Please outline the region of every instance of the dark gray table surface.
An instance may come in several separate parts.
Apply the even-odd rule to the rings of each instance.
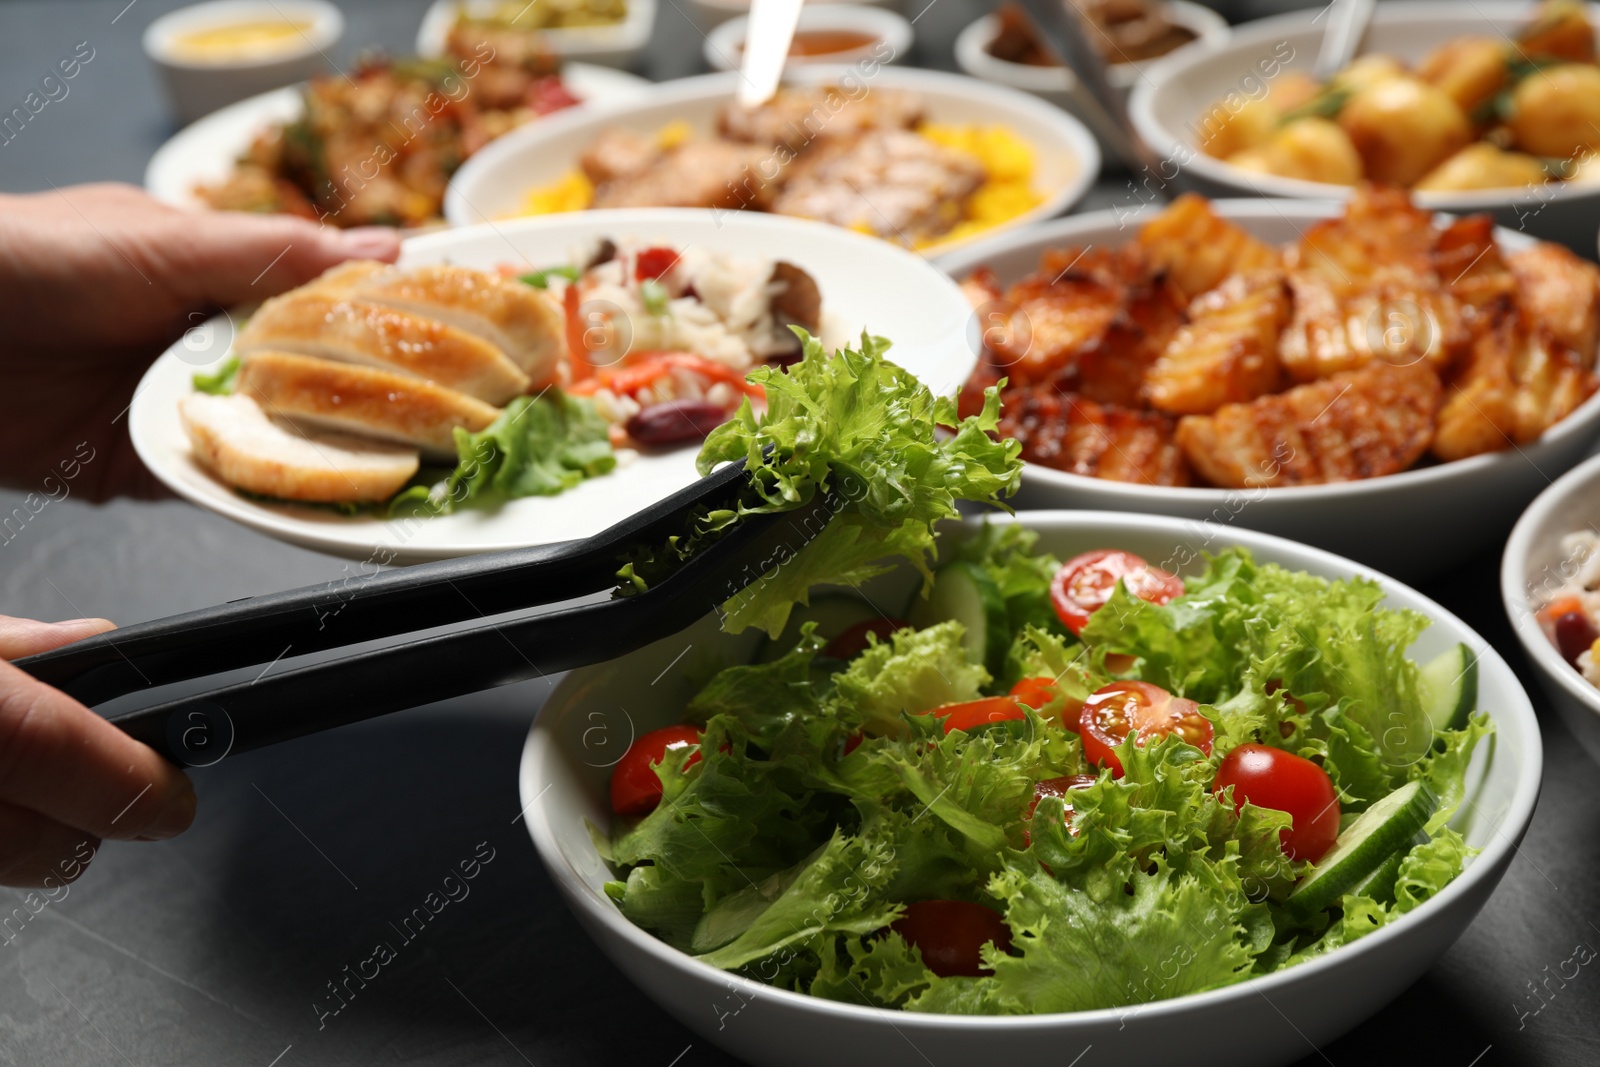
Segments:
[[[615,1064],[700,1067],[733,1062],[645,999],[597,952],[556,895],[519,823],[515,774],[522,738],[550,686],[542,681],[421,709],[235,758],[193,773],[202,803],[193,830],[166,844],[105,846],[88,875],[35,917],[0,931],[0,1064],[223,1064],[261,1067],[321,1064]],[[1556,1065],[1600,1062],[1600,980],[1586,970],[1537,1002],[1530,992],[1581,944],[1600,945],[1600,774],[1542,705],[1547,766],[1539,812],[1502,885],[1471,929],[1419,982],[1372,1020],[1321,1050],[1307,1047],[1303,1064]],[[0,551],[0,613],[48,619],[98,614],[128,623],[238,597],[343,576],[347,563],[280,544],[179,502],[90,504],[54,502]],[[25,191],[105,178],[139,182],[149,155],[172,131],[137,39],[144,26],[169,5],[154,0],[75,2],[0,2],[0,112],[20,102],[56,58],[86,40],[96,53],[65,99],[51,104],[0,156],[0,191]],[[339,1014],[318,1022],[327,989],[483,842],[494,852],[464,900],[450,906]],[[1497,556],[1489,555],[1424,587],[1506,653],[1543,704],[1496,603]],[[425,4],[347,2],[347,43],[406,49]],[[674,0],[666,0],[644,73],[660,80],[700,71],[700,39]],[[977,0],[937,0],[918,21],[920,62],[948,68],[952,36],[981,10]],[[1095,193],[1101,204],[1116,198],[1123,179],[1108,179]],[[21,895],[0,889],[0,918],[19,901]],[[0,490],[0,514],[10,513],[21,494]]]

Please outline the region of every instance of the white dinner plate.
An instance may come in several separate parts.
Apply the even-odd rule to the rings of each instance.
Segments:
[[[965,336],[971,309],[955,284],[921,257],[875,238],[810,221],[749,213],[715,219],[709,211],[641,209],[554,216],[440,231],[406,240],[401,265],[449,262],[487,270],[506,263],[525,268],[566,264],[572,249],[600,236],[635,237],[680,247],[696,244],[753,259],[785,258],[813,274],[822,294],[824,341],[835,343],[858,336],[863,327],[895,341],[888,357],[908,369],[938,394],[953,394],[971,372],[976,358]],[[240,495],[195,463],[177,412],[177,401],[192,390],[192,375],[216,370],[227,358],[237,311],[195,328],[156,361],[142,380],[130,411],[131,438],[142,460],[173,491],[200,506],[283,540],[346,557],[408,563],[588,537],[696,480],[696,445],[638,455],[607,475],[590,480],[556,497],[516,499],[495,510],[467,509],[447,516],[391,521],[369,516],[345,516],[328,509],[255,501]]]
[[[297,119],[302,112],[302,85],[293,85],[244,100],[221,109],[189,125],[164,143],[152,156],[145,171],[144,189],[159,200],[181,207],[205,207],[194,191],[198,185],[219,182],[230,174],[237,160],[264,128]],[[586,103],[617,104],[646,95],[650,82],[627,72],[580,63],[569,63],[563,67],[562,78],[572,93]]]

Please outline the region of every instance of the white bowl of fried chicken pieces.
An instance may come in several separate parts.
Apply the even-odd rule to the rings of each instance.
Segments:
[[[1495,227],[1486,215],[1455,219],[1416,208],[1401,190],[1366,186],[1345,205],[1300,201],[1207,201],[1191,194],[1164,208],[1084,215],[981,243],[940,259],[978,308],[980,363],[962,399],[969,405],[981,387],[1006,378],[1002,432],[1022,440],[1026,469],[1021,504],[1155,512],[1194,519],[1194,551],[1205,550],[1219,525],[1233,523],[1305,541],[1410,580],[1438,572],[1499,541],[1531,497],[1582,457],[1600,425],[1594,361],[1600,322],[1600,270],[1564,249]]]

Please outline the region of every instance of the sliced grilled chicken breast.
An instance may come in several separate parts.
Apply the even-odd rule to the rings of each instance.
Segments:
[[[415,475],[420,464],[417,449],[338,434],[313,434],[269,418],[252,398],[238,394],[223,396],[194,393],[179,399],[179,413],[199,463],[229,485],[253,493],[285,499],[319,503],[374,502],[389,499]]]
[[[436,265],[368,271],[359,266],[338,268],[327,284],[347,289],[359,299],[434,318],[479,337],[500,349],[527,374],[535,388],[554,381],[566,346],[562,311],[546,293],[516,281],[507,281],[488,273],[448,264]]]
[[[235,339],[234,352],[242,356],[255,351],[270,350],[304,354],[391,371],[435,382],[498,406],[529,389],[530,378],[498,348],[481,337],[449,325],[436,318],[348,298],[337,290],[312,287],[290,292],[267,301],[251,318]]]
[[[500,413],[497,408],[452,389],[396,373],[276,351],[258,351],[243,358],[237,381],[237,391],[256,400],[271,417],[289,419],[299,424],[353,433],[415,446],[431,458],[452,462],[456,461],[453,432],[457,426],[475,432],[486,428]]]

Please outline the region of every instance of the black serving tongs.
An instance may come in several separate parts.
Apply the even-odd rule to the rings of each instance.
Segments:
[[[666,579],[636,595],[457,630],[293,668],[275,667],[283,659],[572,599],[613,587],[630,549],[665,545],[671,535],[685,535],[703,509],[734,508],[748,485],[743,462],[730,465],[589,539],[423,564],[237,601],[128,627],[15,661],[16,667],[90,705],[142,690],[266,663],[257,679],[107,717],[114,725],[182,765],[209,765],[222,757],[383,714],[614,658],[682,630],[794,555],[824,527],[839,505],[832,495],[819,492],[797,510],[746,516]]]

